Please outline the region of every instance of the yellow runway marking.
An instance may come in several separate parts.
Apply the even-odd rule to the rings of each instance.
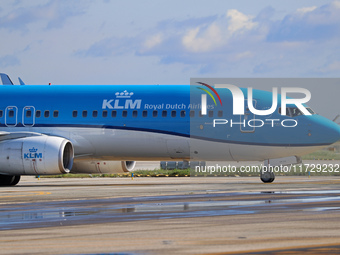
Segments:
[[[21,194],[5,195],[0,195],[0,198],[4,198],[19,197],[33,196],[48,195],[52,193],[50,192],[34,191],[30,191],[26,192],[26,194]]]

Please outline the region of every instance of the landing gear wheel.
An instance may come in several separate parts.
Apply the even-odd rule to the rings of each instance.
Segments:
[[[261,171],[260,176],[261,181],[265,183],[270,183],[274,181],[275,179],[275,174],[272,172],[265,171]]]
[[[13,186],[14,186],[19,183],[21,176],[20,175],[18,176],[14,176],[14,177],[10,185]]]
[[[20,180],[20,176],[3,175],[0,175],[0,186],[13,186],[17,184]]]

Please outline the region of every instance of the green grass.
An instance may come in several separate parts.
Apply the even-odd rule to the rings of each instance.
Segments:
[[[190,176],[190,169],[185,169],[165,170],[160,169],[156,170],[137,170],[133,171],[134,177],[186,177]],[[97,178],[101,177],[118,178],[131,178],[132,173],[121,173],[119,174],[73,174],[53,175],[49,175],[39,176],[42,178]]]
[[[190,169],[179,169],[169,170],[157,169],[155,170],[135,170],[133,173],[135,178],[144,177],[202,177],[216,177],[221,176],[236,177],[240,176],[244,177],[253,176],[259,176],[259,173],[253,173],[241,172],[237,171],[234,173],[218,173],[214,174],[204,173],[193,173],[195,172],[190,173]],[[73,174],[53,175],[39,176],[42,178],[131,178],[132,173],[121,173],[119,174]]]
[[[134,175],[137,177],[185,177],[190,176],[190,169],[180,169],[168,170],[159,169],[155,170],[138,170],[134,171]]]
[[[340,160],[340,153],[333,152],[331,151],[324,150],[320,150],[306,155],[301,158],[304,160]]]

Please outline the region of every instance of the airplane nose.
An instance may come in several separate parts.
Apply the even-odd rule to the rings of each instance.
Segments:
[[[340,139],[340,125],[335,123],[336,124],[335,133],[336,133],[335,138],[336,138],[335,142],[339,141]]]
[[[310,119],[309,129],[308,127],[309,133],[308,132],[309,137],[313,140],[313,142],[325,145],[329,145],[334,143],[340,140],[340,126],[336,123],[326,118],[319,115],[312,115]]]
[[[322,132],[325,132],[326,135],[329,139],[330,143],[334,143],[340,140],[340,125],[339,125],[336,123],[327,119],[327,120],[328,121],[323,123],[324,127]]]

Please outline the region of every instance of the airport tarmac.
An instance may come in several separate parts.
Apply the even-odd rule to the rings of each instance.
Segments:
[[[278,176],[273,184],[265,184],[255,177],[237,177],[221,178],[215,177],[197,178],[111,178],[59,179],[24,177],[17,187],[0,187],[0,254],[163,254],[291,254],[303,252],[309,254],[340,254],[340,177],[286,177]]]

